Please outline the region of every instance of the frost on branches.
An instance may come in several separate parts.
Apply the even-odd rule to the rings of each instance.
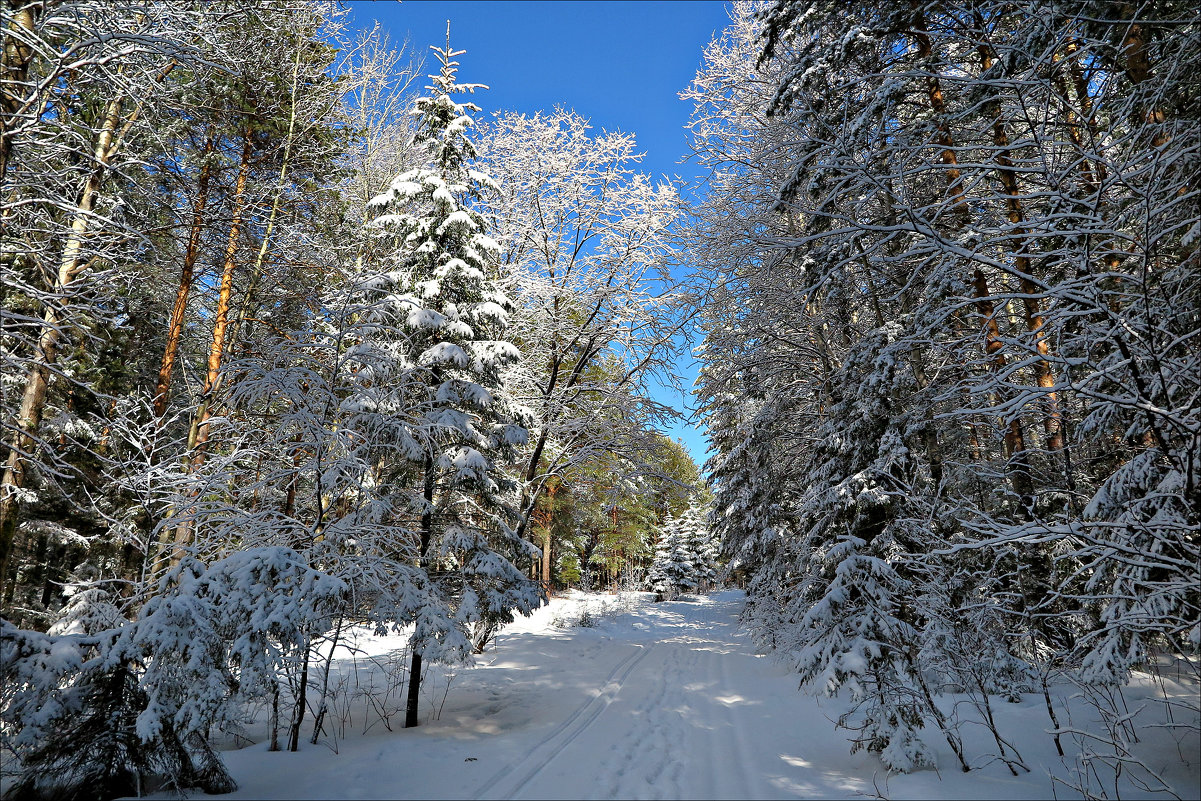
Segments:
[[[4,684],[4,747],[21,760],[20,794],[92,793],[106,797],[139,793],[143,782],[154,779],[179,789],[198,786],[209,792],[229,792],[236,786],[208,742],[207,731],[214,725],[235,723],[246,714],[247,703],[268,694],[285,668],[307,648],[309,632],[327,623],[346,600],[346,583],[310,568],[296,550],[277,548],[250,548],[209,565],[188,558],[160,579],[156,594],[143,606],[136,621],[126,620],[110,595],[94,588],[77,593],[62,614],[62,623],[47,635],[20,630],[3,621],[0,637]]]
[[[700,396],[711,434],[716,526],[732,565],[747,574],[747,619],[760,643],[793,663],[813,691],[848,693],[856,709],[840,722],[893,770],[929,765],[918,731],[945,739],[965,769],[974,763],[940,695],[959,693],[987,719],[991,753],[1017,775],[1026,765],[991,713],[992,698],[1040,694],[1061,756],[1065,722],[1047,687],[1077,681],[1107,723],[1106,758],[1088,744],[1078,790],[1095,796],[1101,777],[1131,772],[1156,789],[1164,783],[1129,751],[1134,730],[1112,693],[1133,676],[1172,663],[1196,675],[1201,605],[1197,592],[1201,495],[1198,229],[1196,59],[1201,21],[1193,4],[1040,4],[988,2],[860,5],[782,0],[738,7],[687,95],[694,103],[694,146],[714,185],[695,222],[692,257],[707,270]],[[1196,702],[1172,711],[1183,730],[1198,730]]]
[[[659,528],[655,557],[645,580],[646,587],[660,597],[669,600],[682,593],[707,591],[717,581],[717,546],[712,537],[702,510],[693,505],[679,519],[668,514]]]
[[[326,185],[305,197],[306,209],[330,215],[319,226],[280,198],[326,164],[330,119],[303,130],[316,139],[298,156],[296,115],[323,96],[328,45],[313,34],[324,20],[301,7],[254,8],[246,16],[269,28],[287,54],[282,111],[254,131],[229,124],[237,148],[229,204],[247,204],[258,180],[268,187],[253,201],[273,209],[263,225],[233,216],[228,228],[210,237],[203,168],[198,193],[179,203],[198,230],[184,261],[220,242],[216,261],[250,284],[241,297],[224,284],[214,302],[222,309],[203,397],[187,396],[182,410],[172,407],[184,390],[119,398],[87,471],[106,474],[95,514],[111,514],[109,534],[87,538],[34,519],[21,533],[44,553],[49,542],[82,549],[105,536],[126,547],[120,560],[97,561],[73,592],[47,635],[3,623],[3,745],[6,768],[20,769],[20,795],[136,795],[156,784],[226,793],[234,784],[208,741],[210,728],[236,733],[254,707],[269,704],[272,750],[298,748],[302,725],[312,723],[312,743],[322,734],[329,665],[346,626],[362,625],[409,634],[413,659],[407,718],[415,724],[421,661],[467,661],[496,628],[541,604],[542,592],[516,565],[527,566],[535,549],[514,533],[518,485],[509,473],[531,421],[500,378],[521,356],[505,333],[511,304],[495,283],[497,247],[471,203],[487,177],[471,169],[470,104],[456,104],[453,51],[437,50],[443,68],[415,109],[415,136],[400,160],[422,166],[402,172],[376,202],[368,236],[345,228]],[[48,596],[56,575],[37,575],[25,560],[14,574],[23,596]],[[240,226],[249,226],[260,249],[250,275],[241,274]],[[270,298],[254,295],[268,253],[297,272],[275,271]],[[252,151],[276,144],[268,176],[251,174]],[[241,73],[213,90],[262,97]],[[211,146],[228,121],[205,118],[198,138]],[[187,269],[175,310],[187,311]],[[269,40],[262,31],[241,30],[242,39]]]

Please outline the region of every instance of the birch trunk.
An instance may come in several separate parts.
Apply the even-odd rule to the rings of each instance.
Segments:
[[[37,446],[37,433],[44,410],[51,375],[57,362],[59,345],[65,323],[55,305],[48,305],[43,314],[42,326],[23,391],[14,434],[7,444],[9,451],[0,480],[0,592],[3,588],[19,513],[19,494],[26,481],[28,461]],[[64,292],[87,266],[83,261],[83,245],[91,224],[94,207],[116,149],[114,139],[125,98],[119,93],[106,107],[92,155],[93,167],[84,185],[61,255],[53,289],[63,307],[67,302]]]
[[[28,40],[33,37],[36,5],[30,4],[17,10],[8,12],[10,34],[5,35],[0,66],[0,110],[6,122],[0,134],[0,186],[4,186],[4,181],[11,156],[17,118],[27,107],[29,100],[20,96],[19,91],[27,84],[29,68],[32,62],[34,51]]]

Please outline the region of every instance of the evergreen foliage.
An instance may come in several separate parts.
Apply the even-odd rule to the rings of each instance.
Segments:
[[[682,593],[706,591],[714,585],[718,577],[717,564],[717,547],[711,535],[702,510],[693,505],[678,519],[668,515],[659,528],[655,557],[645,579],[647,589],[668,600]]]
[[[917,732],[936,727],[967,770],[963,740],[935,698],[944,690],[970,693],[982,710],[996,692],[1012,699],[1061,675],[1085,683],[1120,684],[1163,657],[1194,665],[1197,646],[1197,334],[1197,297],[1196,183],[1187,176],[1197,161],[1195,82],[1182,54],[1196,49],[1199,18],[1187,4],[1102,4],[915,3],[903,5],[781,1],[736,9],[731,27],[713,43],[691,92],[695,150],[714,172],[693,233],[693,258],[716,273],[706,297],[700,397],[709,421],[715,522],[732,567],[748,575],[747,621],[761,644],[790,661],[815,692],[848,692],[856,710],[841,721],[892,770],[910,770],[931,764]],[[996,755],[1016,773],[1025,766],[995,726]]]

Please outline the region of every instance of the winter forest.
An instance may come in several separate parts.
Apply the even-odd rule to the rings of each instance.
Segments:
[[[319,797],[865,797],[1188,798],[1197,792],[1201,763],[1201,11],[1178,0],[778,0],[734,3],[678,97],[691,107],[688,157],[703,173],[696,185],[647,174],[634,132],[604,131],[570,108],[485,112],[488,79],[453,41],[405,42],[326,1],[3,0],[0,161],[2,305],[0,435],[0,791],[5,799],[85,799],[190,792]],[[652,387],[688,388],[710,452],[698,455],[664,432],[680,416]],[[692,353],[701,365],[692,388],[679,365]]]

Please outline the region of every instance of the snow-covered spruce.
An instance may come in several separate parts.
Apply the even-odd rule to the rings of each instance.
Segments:
[[[310,631],[321,628],[346,600],[346,584],[309,567],[302,555],[290,548],[249,548],[207,566],[189,557],[161,578],[156,593],[133,622],[121,616],[113,598],[99,588],[78,592],[62,615],[64,625],[49,634],[21,631],[3,621],[0,637],[5,692],[4,747],[18,757],[23,772],[12,793],[32,797],[108,797],[138,793],[154,784],[183,789],[196,786],[213,793],[230,792],[236,785],[207,740],[210,726],[237,724],[245,715],[249,704],[269,694],[279,675],[307,649]]]
[[[520,357],[517,347],[504,337],[511,303],[496,283],[497,243],[486,234],[484,217],[472,209],[469,202],[490,179],[470,167],[476,151],[466,135],[478,106],[454,101],[451,95],[481,88],[480,84],[456,84],[459,50],[432,48],[441,69],[412,110],[418,120],[414,146],[425,155],[425,165],[400,173],[371,205],[380,210],[370,225],[380,233],[373,246],[385,255],[375,263],[380,271],[362,276],[363,295],[399,322],[400,341],[362,341],[362,367],[373,370],[378,353],[388,372],[362,384],[367,393],[383,382],[402,393],[406,447],[392,465],[411,485],[419,545],[417,558],[426,594],[416,616],[406,726],[416,725],[422,660],[463,660],[500,625],[511,620],[514,612],[527,614],[542,602],[541,589],[512,564],[529,560],[536,551],[511,529],[517,485],[504,467],[527,438],[528,412],[516,404],[501,381],[502,371]]]
[[[1147,767],[1128,760],[1119,700],[1104,700],[1139,670],[1173,663],[1197,677],[1199,480],[1197,313],[1198,292],[1195,115],[1188,109],[1199,30],[1196,9],[1185,3],[1160,3],[1154,20],[1131,8],[1067,2],[1052,16],[1023,5],[955,3],[848,7],[845,3],[784,1],[737,9],[731,27],[711,45],[693,88],[695,148],[712,172],[693,236],[695,258],[715,276],[706,307],[700,397],[710,423],[716,523],[734,568],[748,575],[747,618],[761,644],[794,663],[818,692],[844,688],[863,700],[862,715],[842,719],[894,769],[916,768],[928,761],[911,747],[917,727],[937,725],[963,765],[975,764],[937,698],[944,692],[967,692],[989,722],[992,754],[1016,774],[1025,767],[1010,738],[995,725],[991,697],[1039,692],[1049,727],[1067,726],[1051,694],[1055,681],[1079,681],[1110,727],[1113,764],[1152,776]],[[1097,793],[1083,768],[1078,791]]]
[[[646,587],[660,598],[669,600],[682,593],[708,590],[717,579],[717,548],[711,536],[703,511],[693,505],[678,519],[669,513],[660,526],[654,559],[645,580]]]

